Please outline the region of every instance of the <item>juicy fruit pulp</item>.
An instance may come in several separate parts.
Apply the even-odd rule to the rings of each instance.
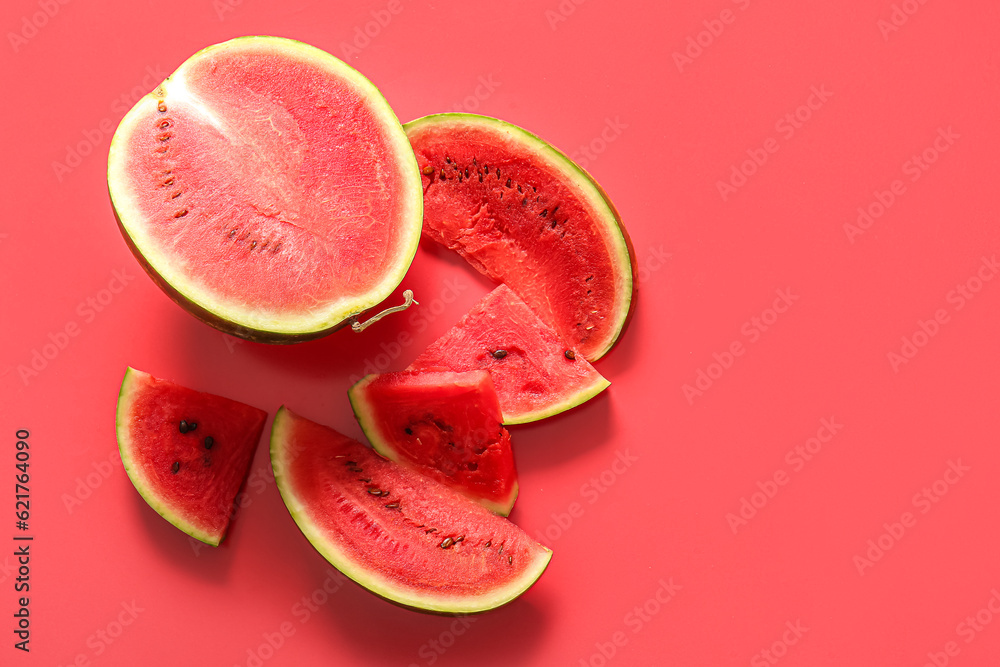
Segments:
[[[416,164],[402,127],[378,90],[358,72],[326,52],[298,42],[274,37],[244,37],[206,48],[193,56],[125,116],[112,140],[107,178],[112,202],[127,243],[149,274],[176,301],[203,320],[227,332],[263,342],[291,342],[320,336],[386,299],[400,282],[415,253],[421,226],[421,190]]]
[[[392,461],[406,465],[451,487],[495,513],[507,516],[516,500],[518,485],[509,433],[502,427],[500,405],[489,373],[485,371],[455,372],[404,372],[366,376],[349,390],[349,397],[359,423],[376,451]]]
[[[536,581],[551,559],[551,552],[514,525],[438,482],[384,459],[365,446],[329,428],[303,418],[282,407],[275,418],[271,440],[271,457],[277,485],[290,513],[304,534],[324,557],[347,576],[386,599],[405,606],[441,613],[472,613],[495,608],[518,597]]]
[[[230,399],[196,391],[130,368],[126,372],[119,396],[116,419],[117,440],[124,468],[139,493],[162,516],[184,532],[211,545],[218,545],[224,536],[234,509],[234,500],[246,476],[267,417],[267,412]]]
[[[579,353],[592,362],[613,347],[629,319],[635,294],[633,249],[615,208],[589,175],[559,151],[523,129],[493,118],[468,114],[439,114],[412,121],[405,126],[420,167],[424,191],[424,233],[462,255],[478,270],[498,282],[508,285]]]
[[[576,350],[567,347],[557,334],[505,285],[500,285],[472,307],[459,323],[422,353],[410,366],[411,370],[445,368],[457,371],[484,369],[489,370],[496,388],[505,424],[525,423],[553,415],[585,402],[610,385]]]

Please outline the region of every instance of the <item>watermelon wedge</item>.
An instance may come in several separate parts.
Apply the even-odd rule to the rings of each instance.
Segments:
[[[517,478],[509,433],[502,427],[500,405],[490,374],[484,370],[465,372],[415,372],[407,371],[366,376],[349,390],[349,397],[355,414],[368,439],[379,454],[395,462],[404,464],[449,486],[494,512],[506,516],[512,509],[518,492]]]
[[[560,151],[525,130],[494,118],[470,114],[446,113],[418,119],[404,125],[421,169],[424,192],[424,234],[458,253],[482,273],[512,289],[580,355],[592,362],[607,353],[618,341],[630,317],[635,301],[636,284],[634,250],[616,209],[594,179]]]
[[[116,433],[123,466],[136,489],[152,508],[181,531],[216,547],[224,537],[234,510],[234,500],[246,477],[267,416],[266,412],[230,399],[193,390],[128,367],[122,383],[117,406]]]
[[[112,139],[108,162],[108,184],[112,204],[126,242],[147,273],[173,300],[204,321],[228,333],[263,342],[288,343],[323,336],[386,299],[400,283],[415,254],[421,230],[421,186],[414,156],[399,122],[381,93],[360,73],[328,53],[294,40],[272,37],[242,37],[199,50],[125,115]]]
[[[490,372],[499,398],[504,424],[524,423],[541,419],[564,411],[581,404],[603,391],[610,384],[579,352],[567,346],[557,333],[545,323],[507,285],[500,285],[470,309],[454,327],[431,345],[413,361],[408,370],[448,369],[458,371],[484,369]]]
[[[524,531],[446,486],[377,455],[374,451],[334,430],[300,417],[282,406],[275,417],[271,439],[271,458],[277,486],[291,515],[308,540],[337,569],[372,592],[399,605],[437,613],[473,613],[492,609],[514,600],[534,584],[549,563],[551,551],[530,538]]]

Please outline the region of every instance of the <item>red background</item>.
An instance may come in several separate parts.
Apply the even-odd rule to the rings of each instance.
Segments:
[[[8,0],[1,11],[3,212],[0,228],[0,336],[0,594],[0,663],[62,665],[502,665],[990,665],[1000,656],[1000,635],[997,531],[999,282],[989,267],[1000,248],[996,214],[999,7],[993,2],[764,3],[753,0],[665,3],[554,0],[536,3],[234,1]],[[330,569],[299,533],[276,492],[262,439],[241,513],[222,548],[198,548],[144,504],[119,466],[114,433],[114,401],[126,365],[274,411],[282,404],[360,438],[344,392],[367,361],[401,369],[491,287],[460,260],[424,243],[404,283],[421,301],[420,319],[392,317],[359,336],[347,331],[289,348],[243,343],[202,325],[170,302],[139,269],[117,230],[104,183],[109,136],[128,107],[196,50],[243,34],[272,34],[300,39],[344,57],[380,87],[402,121],[445,110],[479,111],[519,124],[561,147],[590,170],[616,202],[634,242],[641,280],[639,308],[623,342],[596,366],[613,384],[602,396],[567,415],[512,429],[522,488],[512,519],[555,550],[551,566],[535,587],[509,607],[461,622],[396,608],[350,583],[322,590]],[[31,432],[31,653],[13,649],[15,430]],[[392,347],[402,330],[415,337],[410,346]],[[306,617],[301,600],[323,600]],[[858,228],[859,206],[873,217]]]

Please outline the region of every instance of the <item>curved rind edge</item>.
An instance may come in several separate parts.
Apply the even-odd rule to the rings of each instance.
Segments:
[[[619,312],[619,323],[615,329],[615,334],[600,350],[585,357],[592,363],[607,354],[621,338],[633,316],[638,294],[638,267],[633,243],[617,209],[606,192],[594,177],[565,153],[537,135],[508,121],[485,115],[459,112],[447,112],[427,115],[407,122],[403,126],[407,134],[423,125],[433,124],[456,120],[472,124],[498,127],[522,138],[526,144],[532,146],[541,154],[549,156],[552,162],[565,168],[564,172],[577,174],[577,182],[589,185],[597,196],[591,202],[597,208],[605,207],[610,217],[600,216],[603,222],[613,221],[614,225],[608,224],[608,228],[620,243],[616,243],[617,257],[627,263],[629,271],[623,272],[629,284],[625,286],[622,293],[627,295]]]
[[[419,611],[441,614],[474,614],[492,610],[511,602],[530,588],[546,569],[551,559],[552,551],[547,547],[540,545],[544,551],[520,577],[490,597],[481,597],[450,604],[428,597],[423,597],[402,591],[383,578],[375,576],[351,559],[340,549],[317,531],[306,514],[305,506],[289,486],[285,476],[285,461],[283,455],[282,438],[289,411],[284,405],[277,412],[272,425],[270,449],[272,467],[279,492],[291,516],[305,537],[326,560],[344,575],[376,595],[394,604]]]
[[[131,455],[131,441],[127,423],[133,398],[141,382],[147,374],[128,366],[120,389],[116,412],[116,435],[122,464],[130,480],[140,495],[152,509],[174,526],[190,536],[212,546],[218,546],[224,538],[225,531],[217,535],[208,533],[198,528],[177,514],[175,510],[155,495]]]

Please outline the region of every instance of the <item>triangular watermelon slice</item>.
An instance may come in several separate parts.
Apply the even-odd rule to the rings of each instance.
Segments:
[[[453,488],[492,511],[505,516],[511,511],[518,492],[517,477],[509,434],[502,426],[499,401],[490,374],[484,370],[464,372],[406,371],[366,376],[349,390],[349,397],[356,416],[368,439],[379,454],[395,462],[404,464]]]
[[[267,416],[266,412],[230,399],[193,390],[128,367],[122,384],[117,407],[116,428],[120,454],[125,470],[136,488],[149,505],[171,523],[189,535],[214,546],[223,539],[234,509],[234,500],[247,474]]]
[[[554,330],[545,323],[506,285],[500,285],[470,309],[457,325],[429,347],[409,366],[408,370],[449,369],[455,371],[482,369],[490,371],[500,402],[504,424],[526,423],[551,416],[581,404],[611,385],[583,356],[567,345]]]

